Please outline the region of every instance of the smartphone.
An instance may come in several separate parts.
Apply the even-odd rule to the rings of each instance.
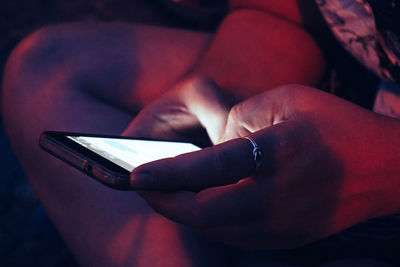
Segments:
[[[40,136],[39,143],[40,147],[51,154],[67,163],[103,184],[109,187],[120,190],[132,190],[130,183],[130,174],[132,170],[138,166],[148,162],[164,158],[177,156],[181,154],[200,150],[201,148],[191,143],[143,139],[136,139],[118,136],[49,131],[44,131]]]

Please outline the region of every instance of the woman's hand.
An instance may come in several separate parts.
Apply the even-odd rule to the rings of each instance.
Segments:
[[[227,97],[211,79],[203,76],[193,76],[178,83],[161,97],[151,104],[142,110],[126,129],[123,135],[129,136],[169,140],[185,141],[206,144],[210,142],[215,143],[224,131],[229,110]]]
[[[203,150],[145,164],[133,170],[131,185],[138,190],[149,190],[143,196],[156,211],[175,221],[195,227],[211,238],[244,248],[293,248],[326,237],[367,219],[399,211],[400,153],[400,122],[370,112],[326,93],[306,87],[293,85],[278,88],[254,97],[237,105],[231,110],[226,128],[220,139],[225,142]],[[252,152],[254,146],[246,139],[240,137],[249,135],[261,149],[262,155],[261,166],[256,170]]]

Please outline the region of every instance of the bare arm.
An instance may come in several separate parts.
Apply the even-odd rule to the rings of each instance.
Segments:
[[[322,76],[325,66],[325,61],[321,49],[311,35],[305,29],[316,22],[319,14],[311,14],[310,1],[306,0],[300,1],[293,0],[285,1],[255,1],[231,0],[230,5],[231,11],[221,24],[208,49],[192,72],[205,74],[215,79],[219,85],[240,97],[247,97],[260,92],[268,88],[272,88],[282,84],[295,83],[316,86]],[[310,13],[305,16],[303,9]],[[314,19],[305,20],[301,16]]]

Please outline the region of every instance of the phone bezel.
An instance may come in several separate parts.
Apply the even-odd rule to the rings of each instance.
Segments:
[[[101,156],[87,148],[72,140],[66,136],[78,136],[95,137],[115,139],[131,139],[149,141],[160,141],[165,142],[184,143],[188,142],[173,141],[169,140],[165,140],[145,138],[137,138],[121,136],[110,135],[98,134],[91,134],[71,132],[48,131],[44,131],[40,136],[47,136],[59,142],[83,155],[109,169],[119,173],[128,174],[129,176],[130,172],[129,171],[111,161],[106,158]]]
[[[104,157],[101,156],[80,144],[68,138],[67,136],[79,136],[96,137],[116,139],[133,139],[128,137],[123,137],[108,135],[92,134],[80,133],[68,132],[64,132],[46,131],[42,133],[42,136],[48,136],[74,151],[78,152],[80,154],[84,157],[108,169],[113,172],[119,173],[123,175],[130,175],[130,172],[122,167]],[[149,140],[151,139],[134,138],[140,140]]]
[[[188,142],[143,138],[136,138],[121,136],[98,134],[91,134],[72,132],[50,131],[45,131],[40,134],[39,144],[41,148],[75,168],[85,173],[85,174],[109,187],[120,190],[133,190],[130,185],[130,171],[107,159],[94,152],[82,145],[70,139],[66,136],[78,136],[95,137],[115,139],[131,139],[149,141],[158,141],[180,143],[188,143]],[[88,166],[95,171],[95,173],[87,168]]]

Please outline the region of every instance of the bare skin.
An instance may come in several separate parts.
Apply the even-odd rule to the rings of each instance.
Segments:
[[[146,190],[142,195],[154,209],[170,219],[193,227],[213,238],[238,247],[254,249],[284,249],[298,247],[331,235],[369,219],[399,213],[400,201],[397,193],[400,187],[398,157],[400,153],[400,142],[398,138],[400,124],[398,120],[379,115],[321,91],[298,85],[287,85],[268,91],[237,104],[230,110],[225,129],[221,135],[220,144],[198,151],[145,164],[134,169],[131,183],[135,189]],[[256,170],[252,156],[252,145],[243,136],[250,136],[258,145],[262,155],[260,165]]]
[[[234,2],[233,7],[250,11],[238,10],[229,15],[215,36],[207,34],[136,25],[95,23],[89,24],[81,23],[48,27],[29,36],[15,49],[7,64],[3,88],[3,118],[12,144],[23,166],[48,213],[80,263],[87,266],[156,266],[231,265],[231,261],[225,254],[226,249],[219,244],[208,241],[191,229],[171,221],[155,213],[139,196],[132,192],[122,193],[104,187],[43,152],[37,146],[38,135],[45,129],[110,134],[140,135],[131,122],[139,110],[159,97],[162,93],[175,86],[180,78],[190,72],[210,75],[229,93],[240,99],[280,84],[297,82],[312,85],[317,84],[323,72],[324,60],[318,46],[306,31],[298,12],[281,11],[282,5],[278,4],[262,6],[258,5],[241,6]],[[201,121],[194,120],[193,127],[201,127]],[[295,11],[297,1],[289,1]],[[248,48],[249,54],[237,53]],[[261,49],[267,53],[258,53],[256,49]],[[275,25],[271,29],[265,25]],[[284,35],[286,43],[282,42]]]
[[[6,76],[3,99],[13,99],[12,103],[4,100],[4,118],[11,141],[35,189],[50,216],[80,263],[89,266],[152,266],[164,265],[175,266],[189,266],[201,259],[219,263],[219,258],[204,257],[204,240],[200,237],[197,243],[193,241],[198,238],[196,234],[167,220],[153,212],[135,193],[122,193],[107,188],[93,181],[43,152],[37,147],[37,139],[42,129],[50,129],[117,134],[122,134],[135,113],[132,107],[137,108],[141,106],[131,101],[124,103],[125,99],[138,99],[128,97],[114,105],[113,100],[118,101],[115,97],[107,104],[79,85],[73,74],[86,75],[86,80],[97,82],[108,88],[113,88],[112,92],[99,91],[97,96],[110,97],[129,92],[128,87],[133,86],[131,76],[137,76],[130,72],[128,66],[141,63],[135,54],[135,61],[128,57],[132,46],[149,46],[149,41],[128,43],[126,38],[119,45],[119,49],[104,51],[104,45],[94,52],[92,45],[100,42],[109,43],[116,40],[103,37],[107,27],[110,32],[121,31],[142,41],[153,28],[125,25],[95,25],[75,25],[61,26],[71,28],[71,34],[76,37],[76,31],[82,32],[82,42],[88,42],[89,48],[77,58],[72,58],[74,65],[68,62],[71,58],[65,55],[65,61],[50,59],[45,63],[40,57],[32,58],[26,43],[40,37],[41,32],[36,33],[21,44],[11,57],[10,62],[15,62],[17,57],[24,57],[24,65],[9,64]],[[176,35],[180,35],[179,44],[186,42],[187,51],[178,50],[176,57],[183,58],[182,67],[168,68],[160,57],[157,58],[160,73],[157,80],[134,80],[146,88],[166,88],[186,70],[188,64],[195,59],[208,39],[208,35],[198,35],[177,31],[171,31],[164,40],[163,48]],[[108,74],[116,65],[129,71],[119,72],[115,79],[106,79],[99,81],[103,74]],[[149,55],[144,63],[150,65],[145,70],[150,76],[153,70]],[[96,57],[96,63],[104,69],[96,68],[86,59]],[[54,57],[64,53],[63,48],[55,47]],[[31,62],[27,59],[36,60],[37,70],[30,68]],[[194,247],[186,245],[187,239],[192,241]],[[19,90],[24,84],[30,86],[25,90]],[[49,47],[44,46],[44,53],[49,52]],[[46,40],[42,40],[40,45],[46,44]],[[168,58],[163,59],[170,66]],[[58,30],[57,27],[48,30]],[[107,55],[99,58],[100,54]],[[161,257],[154,257],[155,253]],[[130,68],[135,71],[139,68]],[[171,73],[166,70],[176,71]],[[83,49],[79,46],[75,49]]]
[[[283,86],[248,99],[234,106],[225,116],[225,128],[215,127],[215,118],[204,119],[202,108],[194,109],[190,98],[185,97],[186,92],[193,96],[206,107],[211,99],[219,121],[223,120],[225,107],[217,108],[218,98],[217,87],[206,78],[200,82],[195,79],[190,84],[197,89],[186,90],[172,105],[187,110],[192,116],[196,116],[208,132],[210,137],[219,144],[204,150],[145,164],[133,170],[131,180],[132,185],[153,209],[174,221],[193,227],[209,238],[243,249],[259,250],[296,248],[334,234],[349,227],[369,219],[399,213],[400,201],[397,193],[400,187],[398,157],[400,153],[398,136],[400,125],[398,120],[379,115],[333,96],[314,89],[296,85]],[[154,119],[162,107],[162,114],[169,114],[163,103],[171,103],[171,92],[167,92],[154,103],[145,108],[129,128],[144,133],[140,126],[151,121],[160,128],[169,128],[162,120]],[[367,258],[355,258],[332,261],[322,266],[393,266],[389,263]],[[252,145],[243,136],[249,136],[258,144],[262,154],[261,166],[256,171],[252,155]],[[245,266],[258,259],[253,255],[247,256],[242,251],[241,259]],[[270,264],[264,255],[257,263],[261,265]],[[220,138],[214,138],[219,132]],[[277,255],[269,254],[271,258]]]

